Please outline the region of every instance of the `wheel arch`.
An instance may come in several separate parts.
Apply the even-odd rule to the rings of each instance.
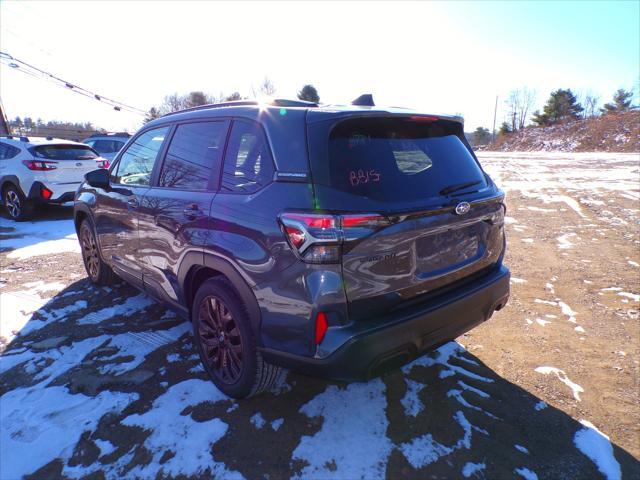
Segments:
[[[89,209],[85,205],[81,204],[76,204],[74,208],[74,224],[76,232],[79,233],[80,225],[85,219],[89,219],[89,220],[93,226],[93,221]]]
[[[7,175],[0,178],[0,193],[4,193],[4,191],[7,186],[12,185],[19,189],[22,195],[26,197],[21,187],[20,182],[17,176],[13,175]],[[2,198],[1,202],[5,201]]]
[[[179,269],[178,276],[188,310],[191,315],[192,304],[198,289],[207,279],[218,277],[222,277],[229,281],[238,295],[244,302],[247,308],[251,322],[251,327],[258,345],[262,346],[260,333],[261,315],[259,306],[256,297],[248,283],[231,263],[214,255],[197,252],[190,252],[184,258]]]

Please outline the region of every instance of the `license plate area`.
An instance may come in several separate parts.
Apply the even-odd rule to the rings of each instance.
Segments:
[[[475,225],[461,228],[449,230],[430,235],[417,239],[416,244],[416,253],[419,270],[423,272],[431,272],[458,266],[477,259],[481,250],[480,233]]]

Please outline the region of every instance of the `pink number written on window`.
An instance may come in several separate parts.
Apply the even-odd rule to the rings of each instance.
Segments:
[[[372,170],[365,170],[349,171],[349,180],[352,186],[358,186],[356,185],[366,184],[370,182],[380,182],[380,173],[376,172],[373,168]]]

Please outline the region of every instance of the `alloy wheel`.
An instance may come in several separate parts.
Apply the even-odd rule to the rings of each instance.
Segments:
[[[93,235],[89,228],[82,228],[82,250],[83,258],[88,272],[92,279],[97,279],[99,275],[99,260],[97,246]]]
[[[12,218],[16,218],[20,216],[21,212],[21,204],[20,199],[17,193],[13,190],[8,190],[5,195],[5,205],[9,214]]]
[[[201,302],[199,312],[198,332],[203,354],[207,365],[223,383],[230,385],[236,383],[242,374],[243,366],[243,346],[240,332],[231,312],[219,298],[214,296],[208,296]]]

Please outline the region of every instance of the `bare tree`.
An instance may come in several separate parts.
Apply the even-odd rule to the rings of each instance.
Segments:
[[[275,94],[276,90],[275,86],[271,80],[266,76],[265,76],[263,80],[259,86],[259,93],[262,95],[267,96],[271,96]]]
[[[534,104],[536,96],[535,90],[531,90],[527,87],[522,87],[511,91],[506,101],[507,107],[507,116],[508,120],[511,125],[511,131],[515,131],[524,128],[531,109]]]
[[[600,99],[600,97],[589,90],[584,94],[581,102],[584,108],[583,114],[584,118],[588,118],[596,116]]]
[[[519,129],[521,129],[525,126],[529,113],[535,102],[536,96],[536,91],[528,89],[527,87],[523,87],[520,91],[520,98],[518,114],[519,118]]]
[[[506,119],[505,120],[506,123],[510,124],[510,131],[514,132],[518,129],[517,117],[520,106],[521,101],[520,90],[512,90],[507,98],[505,102],[507,106],[507,110],[505,114]]]

